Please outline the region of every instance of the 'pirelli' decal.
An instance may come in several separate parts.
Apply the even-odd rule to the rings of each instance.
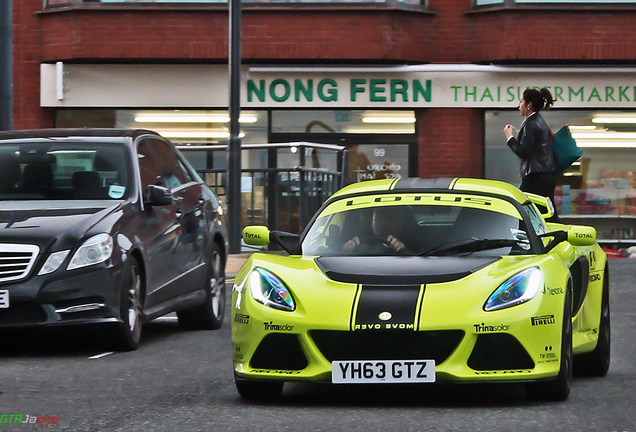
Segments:
[[[421,306],[423,300],[425,288],[422,284],[412,285],[358,285],[354,301],[350,326],[351,330],[416,330],[419,326]]]

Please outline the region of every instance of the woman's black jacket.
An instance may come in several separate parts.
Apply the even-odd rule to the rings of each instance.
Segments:
[[[516,155],[521,158],[521,174],[522,178],[531,173],[550,173],[555,171],[557,166],[553,145],[554,139],[548,125],[538,112],[525,119],[522,125],[517,138],[513,137],[508,140],[507,144]]]

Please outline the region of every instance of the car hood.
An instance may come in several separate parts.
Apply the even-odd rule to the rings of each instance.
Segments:
[[[61,241],[81,238],[89,229],[121,206],[121,202],[103,201],[58,201],[40,202],[3,202],[0,212],[0,242],[9,243],[22,243],[37,244],[42,249],[46,248],[51,242],[57,239]]]
[[[340,282],[366,284],[413,284],[449,282],[463,278],[499,260],[499,257],[365,257],[321,257],[316,259],[316,264],[328,278]]]

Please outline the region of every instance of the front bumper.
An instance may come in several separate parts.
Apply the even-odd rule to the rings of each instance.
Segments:
[[[301,306],[295,312],[281,312],[257,303],[244,295],[240,308],[234,308],[232,315],[233,364],[236,377],[246,379],[271,379],[289,381],[331,381],[332,361],[411,360],[434,360],[437,382],[467,382],[528,381],[554,378],[559,374],[563,300],[555,296],[546,296],[522,305],[499,311],[486,313],[481,309],[482,302],[466,301],[478,306],[448,310],[448,297],[453,298],[450,286],[438,289],[428,286],[421,307],[421,319],[416,327],[384,325],[357,326],[351,325],[351,303],[345,307],[339,307],[333,302],[329,303],[330,311],[317,316]],[[234,292],[233,305],[239,300]]]
[[[120,309],[121,266],[108,266],[104,264],[97,265],[71,272],[61,271],[45,276],[33,275],[27,279],[0,285],[0,290],[7,290],[9,295],[9,308],[0,308],[0,328],[13,328],[91,324],[113,322],[121,322]]]

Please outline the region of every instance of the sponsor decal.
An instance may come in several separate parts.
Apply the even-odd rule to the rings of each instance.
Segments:
[[[560,287],[556,288],[552,288],[544,287],[543,291],[542,289],[542,294],[546,295],[557,295],[564,294],[564,292],[563,288]]]
[[[493,201],[492,199],[477,197],[468,197],[460,195],[446,194],[442,195],[434,194],[419,194],[417,195],[387,195],[376,198],[364,196],[356,197],[346,201],[346,206],[351,206],[368,205],[374,203],[388,203],[401,201],[405,203],[433,204],[446,202],[459,203],[464,202],[464,203],[484,206],[488,206],[492,205]]]
[[[554,315],[541,315],[543,316],[539,316],[531,317],[531,320],[532,326],[538,326],[550,324],[554,324],[555,323],[555,319]]]
[[[276,374],[293,375],[300,374],[300,371],[288,370],[265,369],[254,369],[250,372],[258,374]]]
[[[557,362],[558,360],[557,355],[554,353],[543,353],[541,354],[540,355],[540,359],[539,363],[544,363]]]
[[[250,317],[249,315],[241,314],[237,313],[236,315],[235,313],[234,322],[235,322],[243,324],[249,324]]]
[[[37,425],[43,427],[59,427],[59,416],[48,416],[50,415],[37,416],[18,414],[2,414],[0,417],[0,427],[1,427],[6,425],[10,427],[17,424],[32,424]]]
[[[374,323],[370,324],[358,324],[354,325],[354,330],[379,330],[386,329],[391,330],[398,329],[402,330],[403,329],[414,330],[415,328],[414,323],[400,323],[396,324],[390,323]]]
[[[257,234],[247,232],[244,234],[245,238],[252,239],[261,239],[261,236]]]
[[[510,325],[505,324],[493,325],[486,325],[483,323],[479,324],[474,324],[473,327],[475,332],[477,333],[481,333],[502,332],[507,331],[510,329]]]
[[[539,356],[540,360],[538,363],[547,363],[556,362],[558,361],[558,357],[555,353],[551,352],[553,348],[552,346],[545,346],[544,350],[546,351],[545,353],[541,353]]]
[[[591,234],[587,233],[575,233],[575,237],[580,238],[587,238],[591,239],[594,237]]]
[[[530,370],[494,370],[492,371],[475,371],[476,376],[477,375],[500,375],[515,374],[525,373],[529,373],[533,372]]]
[[[276,324],[272,321],[268,322],[264,322],[264,330],[271,331],[275,331],[288,332],[292,331],[294,327],[293,325],[283,324]]]
[[[595,273],[597,274],[590,274],[589,278],[589,282],[593,282],[600,281],[601,279],[601,274],[599,273]]]

